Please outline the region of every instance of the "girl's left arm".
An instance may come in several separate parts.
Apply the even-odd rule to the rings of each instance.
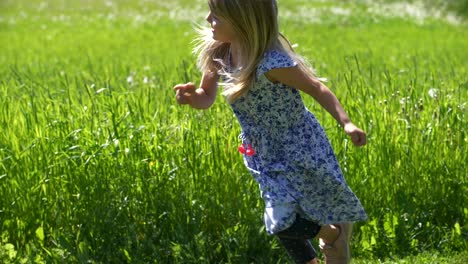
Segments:
[[[303,71],[297,66],[293,67],[281,68],[272,69],[265,74],[268,79],[273,82],[279,82],[302,91],[310,95],[326,110],[333,116],[344,129],[346,133],[350,136],[353,143],[357,146],[362,146],[366,144],[366,135],[364,131],[353,124],[337,98],[330,89],[318,80]]]

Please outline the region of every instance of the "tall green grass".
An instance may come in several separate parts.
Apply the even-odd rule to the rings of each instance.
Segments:
[[[190,51],[190,42],[194,35],[190,21],[203,22],[205,3],[148,1],[71,1],[5,1],[0,4],[0,125],[0,262],[95,263],[281,263],[290,261],[275,239],[266,235],[262,223],[262,205],[256,184],[244,167],[237,150],[239,127],[227,104],[221,96],[210,110],[198,111],[176,105],[172,88],[175,83],[200,80]],[[305,97],[306,104],[317,116],[327,131],[350,185],[365,206],[370,218],[368,222],[357,224],[353,244],[354,255],[361,258],[382,258],[415,254],[428,250],[437,250],[444,254],[467,250],[466,166],[468,75],[467,30],[465,25],[455,25],[439,20],[416,23],[410,19],[381,17],[366,13],[364,4],[280,1],[282,30],[315,67],[344,104],[352,119],[368,132],[369,144],[363,149],[355,149],[332,118],[309,98]],[[302,15],[314,5],[322,6],[319,23]],[[352,10],[351,15],[335,15],[330,8],[335,6]]]

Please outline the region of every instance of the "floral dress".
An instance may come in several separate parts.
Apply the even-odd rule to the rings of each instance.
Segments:
[[[324,131],[312,113],[305,107],[300,94],[298,90],[280,83],[272,83],[263,74],[274,68],[294,67],[298,64],[285,53],[275,50],[270,50],[265,53],[264,57],[257,68],[256,79],[249,91],[234,101],[231,105],[242,129],[241,137],[245,165],[258,183],[261,192],[261,196],[265,202],[264,220],[268,234],[273,234],[288,228],[295,220],[297,213],[302,216],[321,225],[344,222],[353,222],[367,219],[366,214],[359,200],[347,185],[333,150]]]

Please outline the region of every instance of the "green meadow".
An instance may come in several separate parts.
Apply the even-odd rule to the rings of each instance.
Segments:
[[[201,81],[191,50],[195,23],[203,24],[207,9],[206,1],[172,0],[96,0],[0,0],[0,263],[292,263],[275,238],[267,235],[263,226],[263,205],[257,185],[244,166],[238,150],[240,129],[227,101],[220,95],[211,109],[202,111],[176,104],[172,88],[176,83]],[[354,122],[365,129],[368,135],[368,146],[355,148],[335,121],[311,98],[304,96],[307,107],[313,111],[326,130],[349,184],[368,212],[369,220],[355,224],[352,248],[355,263],[468,263],[468,205],[467,201],[468,159],[468,29],[466,20],[454,6],[441,7],[438,0],[432,5],[419,2],[371,1],[279,0],[280,28],[338,97]]]

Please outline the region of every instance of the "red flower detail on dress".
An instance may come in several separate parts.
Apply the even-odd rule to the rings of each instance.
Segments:
[[[245,154],[246,151],[244,145],[242,144],[238,147],[238,151],[242,154]]]
[[[255,155],[255,151],[250,144],[246,147],[248,148],[246,149],[244,144],[242,144],[238,147],[238,151],[242,154],[246,154],[247,156],[251,156]]]

